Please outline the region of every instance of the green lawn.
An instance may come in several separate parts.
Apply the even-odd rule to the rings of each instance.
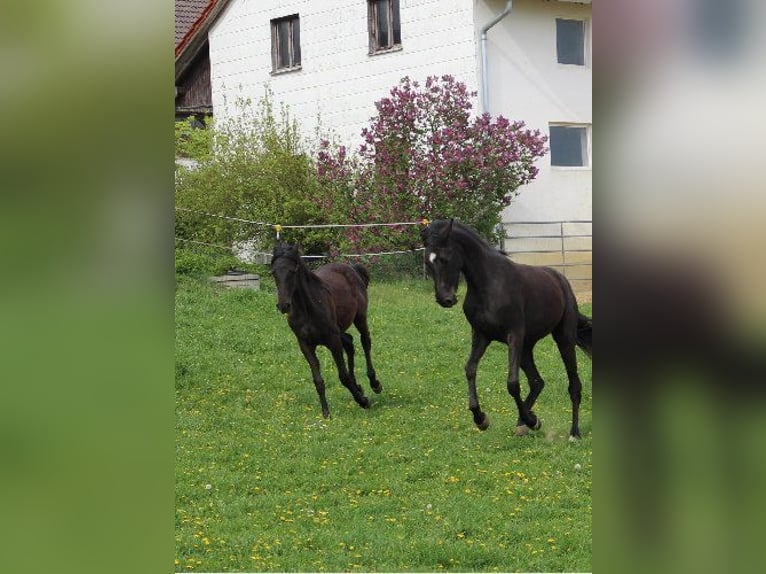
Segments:
[[[537,346],[537,365],[547,384],[534,410],[543,420],[543,428],[522,438],[514,436],[516,409],[506,390],[507,349],[493,343],[478,368],[479,398],[492,423],[485,433],[475,428],[468,407],[463,367],[470,347],[470,329],[459,307],[445,310],[434,303],[430,281],[377,282],[373,268],[369,312],[374,364],[385,390],[379,396],[370,392],[364,372],[364,360],[356,330],[357,378],[374,404],[369,410],[360,409],[339,382],[328,350],[319,348],[332,418],[324,421],[308,367],[283,316],[276,311],[273,284],[267,276],[262,291],[224,290],[189,280],[179,281],[176,294],[176,571],[591,571],[592,388],[590,359],[577,351],[584,390],[580,427],[584,438],[575,444],[567,442],[571,413],[564,367],[550,337]]]

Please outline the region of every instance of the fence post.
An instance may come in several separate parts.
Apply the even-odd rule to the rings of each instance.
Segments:
[[[566,256],[564,236],[564,229],[563,227],[564,223],[562,220],[560,223],[561,249],[562,261],[562,267],[564,276],[568,278],[566,260]]]

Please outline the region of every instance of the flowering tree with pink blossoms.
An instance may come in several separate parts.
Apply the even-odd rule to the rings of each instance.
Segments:
[[[471,225],[488,238],[494,238],[503,208],[507,206],[523,185],[534,179],[538,172],[534,160],[545,155],[547,138],[537,130],[525,129],[525,123],[488,115],[472,116],[472,99],[477,95],[452,76],[428,77],[423,85],[406,77],[376,104],[377,114],[362,132],[363,141],[355,155],[349,155],[346,149],[323,140],[318,154],[318,176],[328,191],[328,197],[345,197],[347,214],[356,222],[390,221],[412,221],[422,218],[455,217]],[[417,241],[413,228],[401,228],[386,241],[381,231],[365,234],[351,229],[348,239],[359,247],[403,245]]]

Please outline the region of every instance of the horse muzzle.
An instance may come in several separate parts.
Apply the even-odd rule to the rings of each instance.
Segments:
[[[291,309],[291,302],[287,302],[283,303],[279,302],[276,305],[277,309],[283,314],[288,314]]]
[[[456,304],[458,300],[456,294],[453,293],[445,296],[443,295],[437,295],[436,300],[439,305],[446,308],[450,308]]]

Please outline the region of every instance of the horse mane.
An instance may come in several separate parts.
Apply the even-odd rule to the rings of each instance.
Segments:
[[[315,288],[320,288],[326,290],[326,288],[322,282],[308,267],[304,262],[301,256],[300,250],[297,245],[284,244],[280,243],[275,246],[271,261],[272,266],[277,259],[282,258],[288,259],[296,263],[301,283],[308,289]]]
[[[298,245],[283,243],[279,243],[274,246],[271,262],[272,265],[278,258],[285,258],[302,264],[301,251]]]
[[[497,253],[507,257],[506,252],[492,245],[477,231],[471,226],[460,222],[456,220],[452,220],[452,229],[451,233],[457,233],[465,236],[472,241],[478,243],[488,251],[493,253]],[[429,225],[437,235],[441,234],[444,228],[450,224],[450,220],[436,220]]]

